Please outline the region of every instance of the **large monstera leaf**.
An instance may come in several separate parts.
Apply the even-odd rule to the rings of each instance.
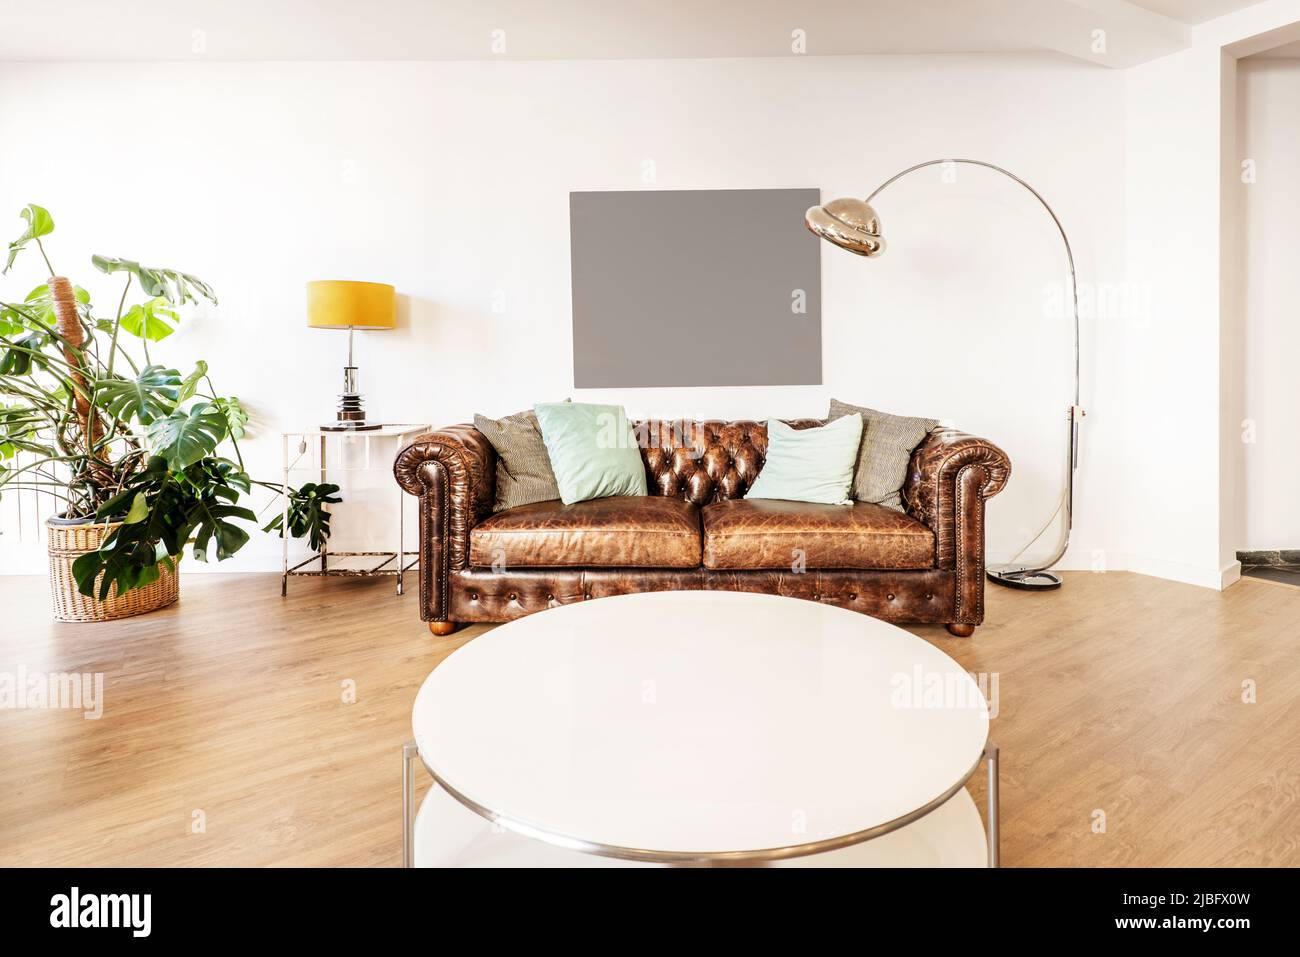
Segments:
[[[91,262],[103,273],[128,272],[137,278],[145,293],[152,297],[163,297],[170,305],[177,306],[187,302],[197,302],[199,295],[216,305],[217,300],[213,289],[194,275],[171,269],[159,267],[146,267],[134,261],[94,255]]]
[[[201,403],[190,408],[188,412],[178,411],[149,425],[147,433],[152,452],[166,460],[168,466],[172,471],[179,472],[212,453],[227,433],[226,416],[207,403]]]
[[[101,379],[96,381],[97,404],[101,405],[109,414],[122,421],[135,420],[146,426],[172,413],[178,400],[182,383],[179,371],[150,364],[144,368],[135,379]]]

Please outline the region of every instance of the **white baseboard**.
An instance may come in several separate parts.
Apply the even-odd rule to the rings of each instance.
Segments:
[[[1169,560],[1099,548],[1091,548],[1073,543],[1064,557],[1052,569],[1060,571],[1088,571],[1098,573],[1109,571],[1126,571],[1217,590],[1221,590],[1233,584],[1240,576],[1240,566],[1238,562],[1223,568],[1203,567]]]
[[[1227,587],[1235,578],[1229,580],[1230,568],[1204,567],[1145,556],[1126,555],[1118,557],[1116,570],[1127,570],[1137,573],[1212,589],[1218,591]],[[1240,568],[1238,564],[1236,572],[1239,578]]]
[[[1221,573],[1221,589],[1225,589],[1236,583],[1242,578],[1242,566],[1240,562],[1234,560],[1222,568]]]

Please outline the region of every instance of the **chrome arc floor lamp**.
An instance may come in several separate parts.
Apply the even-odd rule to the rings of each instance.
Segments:
[[[1062,239],[1069,268],[1074,348],[1074,378],[1073,403],[1068,410],[1069,446],[1065,489],[1056,510],[1034,537],[1012,557],[1012,562],[990,567],[987,573],[991,580],[1010,587],[1035,590],[1059,588],[1062,579],[1048,570],[1061,559],[1068,547],[1072,525],[1074,475],[1078,465],[1079,431],[1084,413],[1080,405],[1080,359],[1078,293],[1074,259],[1067,235],[1057,215],[1043,197],[1023,179],[995,164],[973,159],[933,159],[910,167],[890,177],[868,195],[866,199],[842,198],[811,208],[806,212],[805,225],[814,234],[848,251],[867,258],[875,258],[884,253],[885,244],[879,217],[870,203],[885,189],[906,175],[931,166],[961,164],[982,167],[1002,174],[1017,183],[1034,196],[1050,216]],[[1016,562],[1051,526],[1063,509],[1062,540],[1048,561],[1031,565]]]

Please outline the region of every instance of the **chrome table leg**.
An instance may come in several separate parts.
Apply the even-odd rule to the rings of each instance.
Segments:
[[[1000,868],[1000,848],[999,747],[990,741],[986,746],[985,753],[988,763],[987,826],[988,858],[989,868]]]
[[[410,868],[414,866],[413,855],[413,822],[414,788],[413,761],[418,753],[418,747],[413,739],[404,744],[402,749],[403,759],[403,868]]]

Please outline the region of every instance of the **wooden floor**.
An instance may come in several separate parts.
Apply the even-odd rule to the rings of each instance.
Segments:
[[[410,736],[409,711],[419,683],[444,656],[485,629],[479,626],[435,642],[418,620],[415,595],[395,598],[387,581],[309,579],[292,583],[288,599],[280,599],[278,575],[187,575],[180,605],[142,618],[99,625],[52,624],[43,578],[0,578],[0,605],[5,609],[0,672],[104,672],[104,714],[95,722],[67,710],[0,710],[0,865],[396,865],[400,863],[400,745]],[[999,697],[992,735],[1002,748],[1004,865],[1300,865],[1300,588],[1244,579],[1224,594],[1125,573],[1074,573],[1057,593],[1033,594],[989,587],[987,623],[970,639],[953,639],[940,628],[914,629],[974,672],[997,672]],[[1257,703],[1243,703],[1241,690],[1248,679],[1256,684]],[[342,701],[347,681],[355,682],[356,703]],[[970,787],[983,808],[978,778]]]

